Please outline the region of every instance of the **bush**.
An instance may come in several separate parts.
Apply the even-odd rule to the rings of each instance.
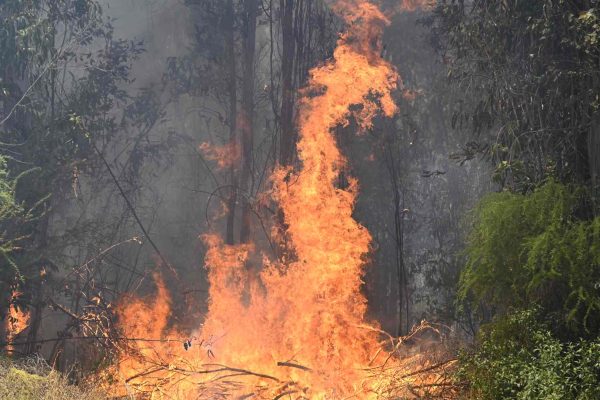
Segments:
[[[47,366],[42,360],[32,359],[16,364],[6,359],[0,359],[0,399],[23,400],[104,400],[107,398],[99,392],[94,390],[89,390],[72,385],[70,385],[65,377]]]
[[[581,216],[583,210],[588,209],[590,198],[583,188],[564,185],[550,180],[532,193],[527,195],[508,193],[493,193],[484,198],[474,212],[474,225],[466,248],[467,264],[462,273],[458,295],[460,301],[470,301],[475,305],[484,303],[491,307],[494,314],[501,315],[511,308],[526,309],[531,304],[540,305],[548,316],[558,323],[569,327],[573,337],[584,333],[595,334],[600,326],[600,217],[592,218]]]
[[[466,398],[478,399],[559,400],[592,400],[600,398],[600,339],[563,344],[552,335],[546,327],[537,322],[538,315],[531,311],[521,311],[496,321],[481,330],[477,350],[472,353],[462,353],[458,377],[462,381],[467,383],[468,389],[465,394]]]

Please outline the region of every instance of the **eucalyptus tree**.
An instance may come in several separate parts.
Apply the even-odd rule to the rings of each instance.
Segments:
[[[561,180],[598,185],[600,132],[599,128],[600,96],[600,72],[598,68],[600,56],[600,4],[594,0],[561,1],[539,0],[531,1],[445,0],[438,3],[431,20],[434,40],[444,59],[451,85],[457,89],[452,125],[460,129],[470,130],[473,135],[464,147],[463,156],[469,159],[481,152],[491,159],[496,169],[495,178],[502,185],[516,191],[528,191],[549,176],[554,176]]]
[[[462,150],[454,156],[459,163],[481,156],[495,168],[492,175],[502,192],[485,196],[469,218],[471,232],[466,243],[465,264],[459,283],[459,304],[483,322],[498,321],[491,328],[503,334],[503,319],[520,310],[537,309],[536,317],[550,324],[552,333],[563,339],[597,338],[600,315],[597,286],[599,262],[597,244],[600,125],[600,3],[595,0],[558,1],[542,0],[529,1],[446,0],[438,2],[428,23],[432,30],[432,39],[443,60],[447,78],[446,90],[452,99],[449,120],[455,130],[463,133]]]
[[[82,306],[78,299],[95,291],[89,280],[80,285],[64,279],[53,279],[54,272],[63,271],[70,265],[67,255],[74,247],[85,247],[86,237],[95,236],[94,252],[103,246],[114,244],[115,237],[99,238],[111,234],[103,228],[109,224],[107,216],[89,219],[78,217],[57,236],[53,225],[58,217],[56,210],[75,204],[87,213],[87,207],[79,196],[83,179],[96,185],[96,195],[100,195],[100,185],[112,185],[119,182],[109,178],[110,163],[107,159],[116,142],[123,144],[122,133],[130,133],[127,166],[119,171],[119,179],[131,183],[140,175],[144,160],[157,152],[156,145],[144,140],[151,128],[160,120],[162,112],[151,91],[143,90],[133,95],[126,87],[133,81],[130,75],[132,62],[143,50],[142,44],[115,38],[110,20],[104,16],[99,3],[93,0],[10,0],[0,3],[0,106],[0,152],[7,165],[1,179],[6,190],[6,207],[13,211],[2,214],[4,256],[0,266],[1,299],[0,316],[4,321],[9,307],[30,308],[31,316],[27,339],[31,344],[20,350],[27,352],[37,351],[36,338],[39,333],[43,310],[51,302],[50,291],[74,299],[74,314]],[[122,183],[128,193],[132,196],[135,188]],[[72,321],[70,330],[78,325]]]

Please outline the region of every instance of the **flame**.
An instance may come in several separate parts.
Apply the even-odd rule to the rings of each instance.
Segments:
[[[283,212],[295,259],[281,266],[262,259],[262,269],[258,272],[252,259],[254,249],[251,245],[225,246],[217,236],[204,236],[208,249],[206,264],[209,271],[210,295],[209,311],[202,333],[224,338],[215,345],[215,352],[223,364],[240,365],[291,381],[309,383],[313,395],[335,397],[364,391],[362,368],[368,365],[379,345],[376,330],[365,328],[366,300],[360,291],[365,258],[369,251],[370,233],[351,217],[358,188],[356,180],[350,179],[349,188],[341,189],[336,186],[340,171],[345,167],[346,161],[338,148],[332,131],[338,126],[347,126],[352,118],[362,130],[370,128],[374,117],[382,110],[386,116],[392,116],[397,110],[390,93],[396,88],[398,76],[392,67],[380,58],[382,30],[389,21],[372,3],[355,1],[337,2],[334,7],[353,29],[340,37],[332,61],[311,71],[309,85],[300,104],[298,154],[303,166],[298,173],[282,168],[273,175],[274,196]],[[280,363],[290,360],[311,370],[295,368],[283,369]],[[321,95],[310,96],[313,91]]]
[[[14,346],[12,343],[20,333],[22,333],[29,326],[30,316],[30,312],[23,310],[18,310],[14,305],[9,308],[7,329],[7,333],[6,337],[8,345],[7,346],[7,351],[14,351]],[[14,299],[21,296],[21,293],[17,292],[13,292],[12,297]]]
[[[155,395],[211,397],[230,395],[276,398],[293,393],[304,398],[377,398],[381,396],[411,395],[398,387],[415,380],[416,374],[397,375],[397,368],[412,370],[425,364],[420,357],[393,358],[380,341],[382,333],[377,324],[366,321],[367,302],[360,289],[371,240],[369,232],[352,217],[359,184],[355,178],[347,178],[347,187],[338,187],[339,177],[348,164],[337,145],[334,134],[335,128],[354,124],[362,131],[369,129],[377,115],[393,116],[397,109],[391,95],[401,80],[393,67],[381,58],[381,35],[389,20],[374,4],[362,0],[336,1],[332,6],[350,27],[339,39],[332,60],[310,72],[310,78],[299,105],[299,169],[279,168],[272,176],[273,196],[283,211],[288,253],[281,262],[271,260],[251,243],[232,246],[224,244],[218,235],[210,234],[201,237],[207,248],[205,260],[209,283],[209,309],[203,325],[187,339],[167,324],[171,300],[159,276],[155,300],[132,300],[119,311],[120,323],[127,337],[153,337],[161,340],[153,343],[133,342],[132,358],[119,360],[119,376],[139,389],[150,388]],[[389,350],[401,343],[390,339]]]
[[[216,161],[219,169],[224,169],[237,164],[239,162],[241,154],[239,147],[236,142],[232,141],[224,145],[214,145],[207,142],[204,142],[199,145],[199,149],[208,160]]]
[[[419,10],[428,10],[432,9],[435,5],[435,0],[403,0],[398,7],[398,12],[408,11],[413,12]]]
[[[169,398],[185,398],[186,395],[197,391],[197,381],[184,379],[180,376],[188,371],[202,369],[203,358],[187,352],[183,345],[190,339],[182,339],[182,333],[175,327],[169,326],[172,302],[170,294],[161,276],[155,272],[156,294],[143,298],[124,296],[116,308],[116,313],[124,334],[117,364],[104,372],[100,379],[102,385],[116,397],[123,397],[139,393],[149,394],[153,397],[163,398],[163,393],[169,393]]]

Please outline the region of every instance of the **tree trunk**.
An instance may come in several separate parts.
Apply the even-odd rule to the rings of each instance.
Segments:
[[[224,28],[226,37],[226,43],[228,56],[227,57],[229,81],[228,86],[230,107],[229,114],[229,136],[230,144],[235,150],[239,145],[237,142],[237,87],[236,66],[235,49],[234,24],[235,14],[233,0],[227,0],[226,6],[227,8],[225,18]],[[230,245],[234,245],[234,233],[235,215],[237,199],[237,188],[236,163],[232,162],[230,168],[230,183],[231,187],[229,197],[227,201],[227,210],[226,243]],[[233,158],[238,152],[234,151]]]
[[[240,188],[244,194],[242,202],[242,217],[240,235],[240,243],[246,243],[250,240],[251,226],[251,207],[249,200],[251,193],[251,188],[250,181],[253,176],[253,126],[254,120],[253,116],[254,112],[254,56],[256,44],[256,28],[258,4],[257,0],[244,0],[244,38],[243,59],[244,63],[243,70],[242,107],[238,124],[241,134],[242,147],[241,174]]]
[[[25,354],[38,354],[39,346],[35,343],[38,338],[42,323],[43,312],[45,305],[45,287],[44,282],[45,278],[42,272],[46,267],[47,259],[42,256],[41,260],[33,266],[37,276],[32,281],[32,290],[33,298],[30,310],[30,320],[27,335],[27,339],[28,345],[26,345]],[[36,238],[38,250],[42,255],[48,244],[48,234],[49,218],[47,213],[41,220],[36,233]]]
[[[44,306],[44,291],[43,282],[39,279],[34,283],[32,292],[34,297],[30,310],[30,321],[27,333],[27,338],[24,353],[30,355],[38,353],[39,348],[37,343],[36,343],[41,326]]]
[[[392,141],[395,139],[391,138],[393,130],[389,121],[387,127],[390,137],[390,142],[387,146],[386,156],[386,162],[394,194],[394,224],[395,246],[395,258],[397,285],[397,302],[396,306],[397,310],[397,336],[401,336],[405,332],[409,332],[410,316],[410,310],[408,288],[408,273],[407,275],[404,253],[404,221],[406,213],[404,192],[393,150]]]
[[[8,285],[0,280],[0,343],[4,343],[7,341],[8,329],[8,320],[10,297],[10,291]],[[4,344],[0,344],[0,350],[4,348]]]
[[[293,121],[294,101],[293,75],[294,69],[295,50],[294,27],[294,0],[280,0],[280,8],[282,15],[281,23],[282,31],[282,64],[281,68],[282,92],[281,115],[280,165],[287,166],[291,164],[294,151],[294,125]]]

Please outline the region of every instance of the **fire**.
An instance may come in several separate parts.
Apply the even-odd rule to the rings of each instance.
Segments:
[[[347,177],[347,187],[338,187],[339,177],[348,164],[338,147],[334,135],[335,128],[355,123],[361,130],[370,129],[377,114],[392,117],[397,110],[391,94],[397,88],[399,77],[393,67],[381,58],[381,33],[389,21],[374,4],[361,0],[336,1],[332,7],[346,22],[350,29],[339,38],[332,60],[313,70],[299,106],[299,130],[298,155],[302,166],[297,170],[279,168],[272,176],[273,199],[277,201],[284,217],[288,253],[283,263],[271,260],[251,243],[228,247],[216,234],[201,237],[208,248],[205,261],[209,282],[209,310],[203,325],[188,339],[168,324],[170,298],[161,280],[157,277],[157,295],[153,301],[136,300],[123,304],[119,312],[121,326],[128,338],[161,338],[158,342],[149,343],[132,340],[130,357],[121,359],[117,372],[121,380],[141,390],[149,389],[157,397],[199,396],[207,398],[230,395],[278,398],[293,393],[295,398],[375,398],[388,396],[411,395],[402,387],[416,380],[417,373],[397,374],[398,370],[411,371],[425,364],[420,356],[392,357],[402,343],[392,338],[381,343],[383,333],[375,323],[366,321],[367,302],[360,289],[371,240],[369,232],[352,217],[358,186],[356,179]],[[418,381],[433,383],[437,376],[429,374]]]
[[[224,169],[237,164],[241,156],[239,146],[234,142],[230,142],[224,145],[212,145],[207,142],[200,143],[199,149],[208,160],[216,161],[219,169]]]
[[[433,8],[435,5],[435,0],[403,0],[400,4],[398,8],[402,11],[408,11],[427,10]]]
[[[272,176],[274,196],[283,211],[287,232],[294,252],[293,259],[281,266],[263,259],[261,270],[256,270],[252,246],[227,247],[215,236],[204,237],[209,249],[206,259],[211,287],[209,312],[202,333],[224,337],[216,345],[215,352],[225,365],[241,365],[279,377],[284,381],[304,382],[299,386],[309,385],[314,397],[335,397],[364,392],[369,386],[361,369],[368,365],[379,347],[377,330],[365,327],[366,300],[360,291],[364,263],[371,239],[369,232],[351,217],[358,187],[355,179],[350,179],[348,189],[337,188],[336,181],[347,162],[339,150],[332,132],[337,126],[349,124],[352,117],[362,129],[368,129],[380,108],[387,117],[397,111],[390,92],[396,88],[398,77],[393,68],[378,57],[381,50],[380,35],[388,20],[374,5],[366,2],[349,1],[336,3],[335,9],[353,29],[340,38],[332,61],[311,71],[310,82],[300,106],[298,154],[303,166],[298,172],[281,169]],[[281,363],[287,361],[307,368],[282,368]],[[323,93],[310,97],[311,92]]]
[[[24,331],[29,325],[30,315],[29,311],[19,310],[13,305],[9,309],[7,329],[7,351],[14,351],[14,347],[11,343],[16,339],[18,335]],[[13,299],[19,297],[21,294],[15,291],[12,296]]]

